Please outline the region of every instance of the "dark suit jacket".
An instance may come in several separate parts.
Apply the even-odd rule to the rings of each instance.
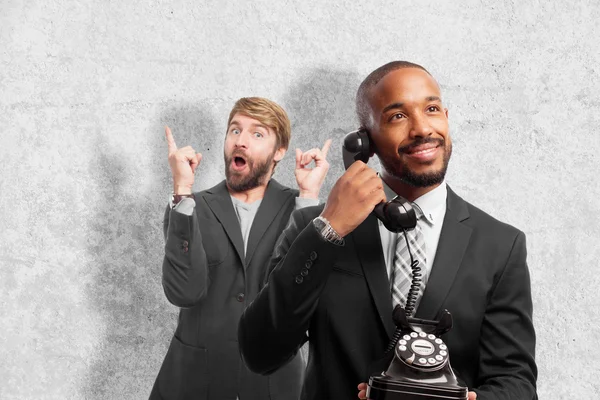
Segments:
[[[181,308],[177,328],[151,393],[150,399],[186,399],[235,400],[238,393],[241,400],[258,400],[271,399],[298,400],[305,367],[300,356],[294,358],[273,376],[267,377],[250,372],[241,360],[237,337],[238,322],[243,310],[258,293],[266,278],[268,265],[277,239],[285,227],[293,210],[298,192],[271,180],[252,224],[245,257],[240,227],[225,182],[203,192],[195,193],[196,205],[192,217],[167,209],[165,217],[165,255],[163,263],[163,286],[166,296],[171,303]]]
[[[274,268],[268,283],[244,313],[239,325],[239,340],[243,358],[251,370],[267,375],[289,360],[307,339],[310,351],[302,399],[352,399],[357,397],[357,385],[383,369],[374,362],[382,356],[395,328],[392,318],[391,296],[376,218],[372,214],[348,236],[343,248],[324,241],[310,222],[321,212],[322,206],[306,208],[292,213],[292,220],[280,239],[273,261]],[[535,336],[532,320],[532,306],[524,233],[496,220],[465,201],[448,189],[447,210],[432,271],[424,294],[415,316],[434,320],[444,308],[453,314],[454,327],[443,338],[449,347],[451,364],[465,384],[478,393],[478,400],[495,399],[526,400],[535,398],[537,369],[534,360]]]

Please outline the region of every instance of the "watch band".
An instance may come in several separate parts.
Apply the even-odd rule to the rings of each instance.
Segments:
[[[191,198],[195,200],[195,197],[193,193],[189,194],[178,194],[172,193],[172,203],[173,207],[178,203],[184,198]]]
[[[343,246],[345,243],[344,238],[339,235],[331,226],[331,225],[327,219],[321,216],[317,216],[312,222],[316,229],[319,233],[323,239],[327,240],[327,241],[339,246]]]

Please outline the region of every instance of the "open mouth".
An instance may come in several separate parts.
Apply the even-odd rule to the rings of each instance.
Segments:
[[[241,156],[234,156],[232,162],[232,166],[233,166],[235,170],[240,170],[244,169],[247,164],[247,162],[245,158]]]

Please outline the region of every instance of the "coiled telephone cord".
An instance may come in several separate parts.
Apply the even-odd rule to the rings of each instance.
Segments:
[[[410,289],[406,297],[406,303],[404,309],[407,318],[412,316],[415,308],[417,298],[420,290],[422,279],[421,267],[419,265],[419,260],[414,260],[407,235],[406,230],[403,230],[404,237],[406,242],[408,252],[411,260],[412,278]],[[392,338],[385,352],[388,353],[394,349],[399,340],[402,335],[401,329],[396,329]]]

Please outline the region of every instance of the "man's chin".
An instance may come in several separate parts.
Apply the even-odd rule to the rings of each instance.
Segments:
[[[417,173],[413,171],[406,171],[400,175],[403,182],[411,186],[416,187],[428,187],[438,185],[443,182],[445,178],[446,170],[444,169],[440,169],[436,170],[430,171],[423,173]]]

